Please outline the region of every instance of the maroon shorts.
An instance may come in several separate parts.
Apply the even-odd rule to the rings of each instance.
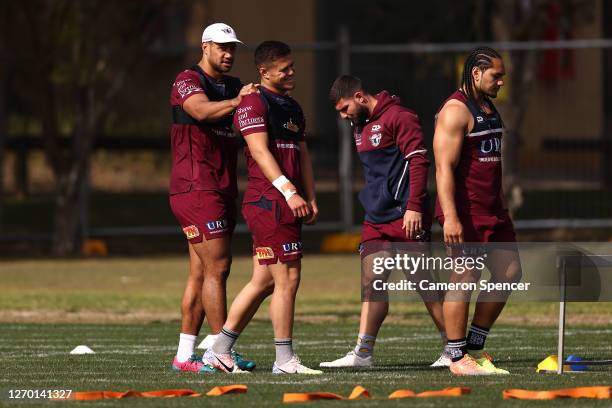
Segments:
[[[406,230],[402,228],[403,224],[403,217],[386,223],[381,223],[377,224],[366,221],[363,222],[361,236],[360,255],[365,256],[381,248],[381,244],[385,243],[408,242],[422,242],[430,240],[431,219],[431,215],[425,214],[423,218],[423,233],[416,239],[409,239],[406,235]]]
[[[170,196],[170,204],[172,211],[180,224],[189,242],[193,244],[202,242],[203,239],[210,240],[224,237],[232,235],[236,224],[236,209],[235,200],[214,191],[205,191],[198,190],[185,193],[174,194]]]
[[[253,241],[253,255],[256,256],[260,265],[276,264],[279,260],[284,263],[302,258],[301,221],[296,218],[285,201],[262,198],[256,202],[243,202],[242,212],[251,233]]]
[[[516,242],[516,237],[512,221],[507,211],[496,215],[478,215],[460,214],[459,219],[463,228],[464,242],[476,242],[480,243],[493,242]],[[439,215],[438,219],[442,227],[444,223],[444,217]]]

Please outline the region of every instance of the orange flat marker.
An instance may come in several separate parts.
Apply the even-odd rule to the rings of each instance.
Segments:
[[[578,398],[601,399],[608,399],[612,398],[612,386],[595,386],[593,387],[581,387],[565,389],[552,390],[536,391],[517,389],[512,389],[504,390],[502,394],[504,399],[516,399],[539,400],[550,400],[558,398]]]
[[[131,390],[123,392],[108,391],[75,392],[68,398],[56,398],[51,400],[57,401],[62,400],[91,400],[114,399],[121,399],[130,397],[149,398],[193,397],[200,397],[205,395],[190,389],[171,389],[171,390],[135,391]],[[246,385],[238,384],[222,386],[214,387],[206,393],[207,396],[219,396],[232,393],[246,393],[248,388]]]

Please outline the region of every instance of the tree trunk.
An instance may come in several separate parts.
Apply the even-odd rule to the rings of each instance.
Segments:
[[[0,41],[0,231],[3,224],[3,215],[4,197],[5,193],[4,188],[4,179],[5,145],[7,137],[8,128],[7,121],[7,96],[8,92],[7,85],[7,75],[8,55],[7,48],[5,43],[6,33],[3,32]],[[1,18],[2,26],[6,27],[7,19],[6,15]]]
[[[76,169],[75,170],[60,176],[57,180],[58,190],[56,194],[55,221],[52,252],[55,256],[66,256],[75,255],[79,253],[81,247],[80,204],[81,199],[79,185],[79,175],[75,173]]]
[[[6,72],[5,55],[2,51],[0,53],[1,62],[0,60],[0,231],[3,224],[3,215],[4,197],[5,193],[4,188],[4,181],[5,179],[4,174],[5,144],[7,137],[8,126],[7,125],[7,110],[6,99],[7,91]]]
[[[87,192],[89,163],[94,139],[99,127],[112,105],[112,98],[121,90],[125,80],[147,51],[153,37],[159,33],[159,19],[170,2],[159,0],[146,2],[146,6],[129,2],[92,1],[15,2],[22,19],[14,25],[19,41],[8,41],[6,46],[15,46],[10,55],[25,48],[31,53],[40,57],[34,64],[28,62],[23,65],[23,77],[32,82],[33,92],[28,92],[41,123],[45,155],[55,177],[55,222],[53,234],[52,253],[60,257],[79,254],[82,241],[87,232]],[[75,126],[67,139],[71,142],[71,149],[64,149],[61,123]],[[125,42],[125,38],[133,38],[137,41]],[[22,43],[22,38],[28,43],[26,48]],[[116,20],[119,27],[111,27]],[[96,89],[102,94],[96,97]]]
[[[93,87],[85,85],[78,87],[75,91],[74,99],[76,103],[75,108],[75,131],[72,137],[72,159],[69,171],[58,178],[58,187],[56,203],[54,237],[52,250],[55,256],[77,255],[81,253],[82,242],[84,238],[84,224],[85,220],[83,214],[87,212],[89,208],[83,208],[87,201],[85,196],[89,182],[89,166],[92,147],[95,135],[97,113],[95,109],[95,99]]]

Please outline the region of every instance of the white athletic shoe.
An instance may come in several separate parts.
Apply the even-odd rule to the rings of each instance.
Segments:
[[[241,370],[235,363],[231,354],[218,354],[213,352],[212,349],[208,349],[203,356],[203,362],[209,365],[222,372],[229,373],[249,373],[249,371]]]
[[[440,356],[435,362],[430,365],[431,368],[435,368],[450,367],[451,362],[451,358],[449,354],[448,354],[445,349]]]
[[[319,367],[330,368],[355,367],[371,367],[373,364],[373,356],[365,357],[360,357],[352,350],[345,355],[345,356],[333,361],[327,362],[321,362]]]
[[[301,364],[301,362],[298,356],[294,354],[292,358],[287,362],[283,364],[279,365],[275,362],[274,363],[272,371],[273,374],[304,374],[315,375],[322,374],[322,371],[318,370],[311,369]]]

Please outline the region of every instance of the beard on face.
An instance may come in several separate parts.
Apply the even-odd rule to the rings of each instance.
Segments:
[[[351,118],[351,120],[355,125],[362,126],[365,124],[367,119],[368,119],[369,113],[367,108],[363,106],[359,105],[359,107],[353,118]]]

